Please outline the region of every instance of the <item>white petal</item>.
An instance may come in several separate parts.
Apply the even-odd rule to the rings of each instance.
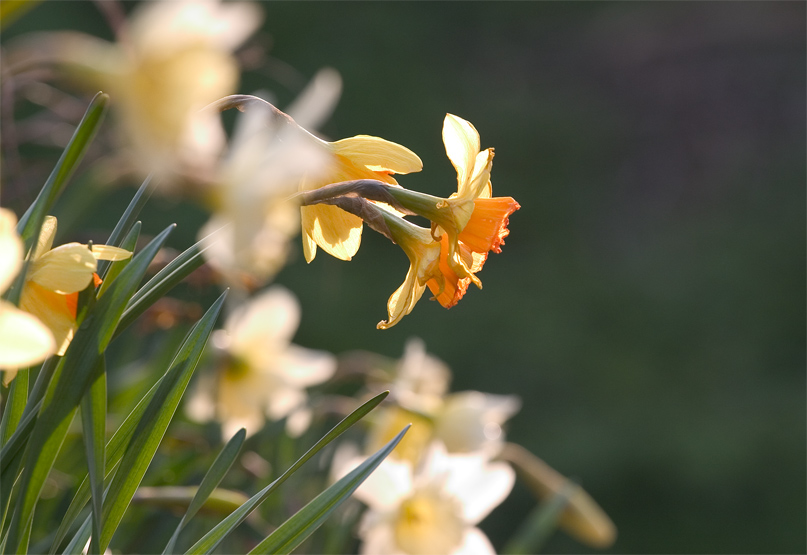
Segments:
[[[435,435],[443,441],[450,452],[472,452],[487,448],[503,441],[502,424],[520,409],[520,400],[517,396],[487,394],[475,391],[467,391],[448,395],[436,418],[435,425]]]
[[[487,463],[484,456],[449,456],[451,471],[446,474],[445,489],[456,497],[462,503],[464,519],[470,524],[477,524],[508,496],[515,482],[515,472],[508,464],[500,462]]]
[[[463,537],[462,544],[454,551],[449,555],[496,555],[495,549],[485,534],[479,529],[475,527],[470,527],[464,532]]]
[[[378,521],[372,511],[365,514],[360,533],[362,540],[359,550],[359,555],[404,555],[398,548],[396,544],[392,527],[388,522],[383,521],[370,524],[365,523],[373,520]]]
[[[402,499],[409,495],[413,490],[412,468],[409,462],[386,458],[354,492],[355,497],[373,509],[383,511],[395,509],[400,503]],[[343,465],[341,470],[346,474],[363,462],[367,457],[359,457]]]
[[[330,352],[308,349],[294,345],[290,345],[278,358],[277,367],[282,369],[275,374],[286,383],[295,387],[302,388],[323,383],[331,377],[336,369],[336,359]]]
[[[279,347],[285,347],[298,327],[300,318],[300,309],[298,301],[291,292],[281,286],[273,286],[238,308],[228,317],[225,326],[231,338],[231,351],[256,366],[265,366],[269,358],[275,357]]]
[[[0,368],[7,369],[24,368],[36,363],[40,362],[55,352],[56,344],[52,334],[37,318],[15,307],[10,303],[0,300]]]
[[[266,414],[272,420],[278,420],[290,414],[294,411],[302,407],[307,401],[307,394],[300,389],[279,385],[267,390],[267,397]]]
[[[97,260],[116,261],[125,260],[132,257],[132,252],[117,247],[105,245],[93,245],[91,251]]]

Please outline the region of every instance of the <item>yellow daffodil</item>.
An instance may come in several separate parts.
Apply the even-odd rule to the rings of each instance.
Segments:
[[[41,320],[51,331],[56,341],[58,355],[64,354],[76,331],[76,317],[78,293],[86,288],[94,279],[97,286],[101,282],[95,273],[98,260],[118,261],[131,257],[132,253],[120,248],[103,245],[85,245],[74,242],[52,248],[58,222],[55,217],[47,216],[43,224],[36,247],[33,252],[20,299],[20,308]]]
[[[482,268],[489,252],[501,252],[501,246],[509,232],[507,228],[510,214],[521,207],[512,197],[491,197],[492,191],[490,176],[494,152],[492,147],[480,152],[479,134],[470,122],[451,114],[446,114],[442,133],[447,155],[456,169],[458,178],[458,191],[446,199],[406,190],[394,189],[389,192],[406,207],[431,220],[433,236],[442,242],[444,251],[441,262],[443,274],[450,278],[447,282],[448,289],[431,288],[438,301],[446,308],[453,306],[462,296],[471,282],[481,288],[481,282],[475,274]]]
[[[218,420],[222,425],[223,435],[228,439],[244,426],[250,436],[262,428],[267,418],[274,421],[286,417],[287,431],[292,435],[300,435],[307,427],[310,416],[305,388],[325,381],[335,372],[336,360],[330,353],[302,348],[290,343],[300,319],[300,307],[295,297],[287,290],[278,286],[273,286],[237,309],[227,318],[224,330],[218,330],[210,340],[220,355],[220,365],[215,375],[204,375],[199,381],[186,408],[189,417],[198,421]]]
[[[23,368],[42,361],[56,351],[56,344],[51,331],[34,316],[19,309],[9,302],[0,299],[0,370],[4,371],[4,383],[8,384],[15,376],[19,368]],[[16,217],[10,210],[0,208],[0,294],[6,291],[21,268],[23,259],[23,243],[15,232]]]
[[[319,141],[329,154],[329,162],[322,171],[303,180],[299,190],[311,190],[336,182],[364,179],[379,180],[390,185],[398,185],[391,174],[405,174],[422,170],[422,162],[416,154],[401,145],[374,136],[360,135],[333,142]],[[308,262],[313,261],[318,246],[336,258],[349,261],[359,249],[363,222],[358,216],[345,212],[337,207],[322,204],[301,207],[303,244],[305,257]]]
[[[426,555],[436,553],[451,555],[493,555],[495,550],[486,536],[476,525],[509,495],[515,480],[515,473],[507,463],[491,462],[482,455],[449,455],[439,443],[434,443],[422,465],[414,467],[407,461],[385,460],[355,492],[355,496],[369,507],[362,520],[359,532],[362,542],[359,552],[363,554],[384,555]]]

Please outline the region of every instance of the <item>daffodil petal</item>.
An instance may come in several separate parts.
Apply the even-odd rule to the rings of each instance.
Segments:
[[[425,285],[419,285],[417,277],[417,269],[411,265],[404,282],[390,297],[388,303],[388,309],[389,319],[386,321],[382,321],[377,324],[377,329],[387,329],[398,323],[403,317],[411,312],[425,290]]]
[[[452,552],[452,555],[495,555],[496,551],[487,537],[479,528],[473,527],[469,527],[464,531],[461,545],[456,550]]]
[[[105,245],[93,245],[91,251],[94,257],[98,260],[117,261],[125,260],[132,257],[132,252],[117,247]]]
[[[494,151],[490,148],[478,153],[475,159],[473,173],[471,177],[466,184],[458,189],[458,197],[465,198],[472,200],[480,197],[485,198],[490,198],[491,192],[490,176]]]
[[[313,261],[316,255],[317,248],[317,244],[309,234],[304,232],[302,236],[304,254],[307,264]]]
[[[16,220],[14,213],[6,209],[0,209],[0,293],[4,292],[12,283],[22,264],[23,252],[23,245],[21,239],[17,236],[15,228]]]
[[[330,353],[323,351],[309,349],[290,344],[277,363],[284,368],[283,378],[286,383],[295,387],[302,388],[322,383],[329,379],[336,370],[336,358]]]
[[[315,205],[302,207],[304,229],[318,246],[333,256],[343,260],[350,260],[356,253],[360,246],[363,221],[359,217],[344,211],[335,206],[323,205]]]
[[[87,246],[76,243],[69,243],[48,251],[36,259],[31,266],[27,279],[57,293],[66,294],[83,290],[88,286],[97,267],[97,261]]]
[[[336,154],[346,157],[358,165],[368,167],[374,171],[386,171],[399,174],[404,174],[421,171],[423,165],[421,159],[412,151],[401,145],[378,137],[365,135],[359,135],[331,143],[331,146]]]
[[[20,301],[20,308],[38,318],[51,332],[56,342],[57,350],[56,354],[63,355],[72,339],[76,328],[75,315],[68,303],[68,296],[59,294],[45,288],[34,282],[28,282],[23,289]]]
[[[296,297],[288,290],[279,286],[273,286],[255,297],[248,303],[240,306],[226,319],[225,328],[230,337],[230,352],[256,366],[265,365],[265,359],[273,360],[276,355],[276,345],[280,345],[284,348],[292,338],[299,324],[301,311]]]
[[[53,216],[47,215],[44,220],[41,228],[36,247],[31,260],[36,260],[51,249],[57,229],[57,219]]]
[[[475,164],[475,160],[480,148],[479,134],[470,122],[451,114],[447,114],[444,121],[442,136],[448,157],[456,169],[458,176],[458,191],[462,191],[470,180]]]
[[[42,361],[56,351],[56,345],[53,335],[36,317],[15,307],[10,303],[0,300],[0,368],[4,369],[23,368]]]

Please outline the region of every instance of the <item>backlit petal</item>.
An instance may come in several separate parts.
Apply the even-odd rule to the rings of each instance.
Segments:
[[[388,302],[388,309],[389,319],[385,321],[381,321],[377,326],[378,329],[387,329],[398,323],[403,317],[411,312],[425,290],[425,286],[418,283],[417,277],[417,269],[411,265],[404,282],[391,296]]]
[[[496,551],[485,534],[479,528],[474,527],[465,529],[460,547],[451,553],[451,555],[495,555]]]
[[[22,264],[23,252],[23,245],[21,239],[17,236],[15,228],[16,222],[16,217],[10,210],[4,209],[0,209],[0,293],[4,292],[10,286],[18,272]]]
[[[46,252],[36,259],[30,268],[27,279],[55,292],[64,294],[80,291],[86,288],[92,280],[92,275],[97,266],[96,259],[87,246],[76,243],[68,243]]]
[[[47,215],[44,219],[32,259],[35,260],[51,249],[57,229],[57,220],[55,217]]]
[[[69,295],[58,294],[33,282],[25,282],[20,301],[20,308],[38,318],[52,333],[56,343],[58,355],[63,355],[73,337],[76,327],[74,307],[70,303]]]
[[[475,160],[480,148],[479,134],[470,122],[448,113],[445,118],[442,133],[447,155],[456,169],[458,176],[458,190],[462,190],[470,180],[475,164]]]
[[[17,368],[24,368],[36,363],[40,362],[55,352],[56,344],[52,334],[36,317],[15,307],[10,303],[0,300],[0,368],[4,369]]]
[[[377,137],[365,135],[359,135],[330,143],[335,153],[350,159],[356,164],[369,167],[375,171],[386,171],[394,173],[403,174],[420,171],[422,167],[422,162],[416,154],[402,145]]]
[[[117,247],[105,245],[92,245],[92,254],[99,260],[116,261],[125,260],[132,257],[132,252]]]
[[[359,217],[344,211],[335,206],[323,205],[301,207],[304,228],[314,242],[321,248],[333,256],[343,260],[350,260],[356,253],[360,246],[363,221]]]

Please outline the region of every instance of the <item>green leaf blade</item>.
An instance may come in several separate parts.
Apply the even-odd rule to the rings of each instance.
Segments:
[[[355,469],[332,485],[285,522],[251,551],[250,555],[274,553],[288,554],[305,540],[323,523],[325,519],[351,495],[391,452],[401,440],[411,425],[407,425],[399,434]]]

